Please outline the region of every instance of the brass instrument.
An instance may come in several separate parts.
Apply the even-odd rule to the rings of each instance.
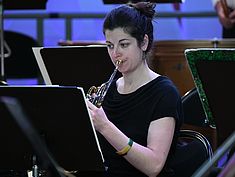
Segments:
[[[102,103],[107,92],[116,74],[118,70],[119,65],[122,63],[122,60],[117,60],[115,64],[116,67],[115,68],[113,72],[108,81],[104,83],[100,86],[98,87],[94,86],[90,87],[86,96],[90,102],[94,104],[97,108],[101,107]]]

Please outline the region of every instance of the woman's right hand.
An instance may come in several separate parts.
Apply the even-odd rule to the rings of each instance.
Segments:
[[[87,101],[88,109],[89,109],[91,116],[95,129],[101,133],[101,131],[105,129],[106,125],[110,122],[107,117],[102,107],[99,108],[94,105],[88,100]]]

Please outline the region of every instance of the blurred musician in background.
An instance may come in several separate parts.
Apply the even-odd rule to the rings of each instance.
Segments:
[[[219,19],[220,22],[223,28],[222,38],[235,38],[235,0],[212,0],[212,2],[218,15]]]
[[[169,166],[168,159],[171,158],[174,152],[180,127],[182,123],[182,111],[181,98],[179,93],[173,82],[166,77],[154,72],[148,67],[147,58],[153,42],[153,26],[152,21],[155,14],[155,4],[147,2],[140,2],[138,3],[119,6],[108,13],[104,21],[103,30],[106,40],[108,52],[113,63],[121,61],[118,67],[118,71],[122,73],[122,77],[113,80],[105,97],[101,107],[97,107],[88,100],[87,101],[88,106],[95,128],[98,133],[99,140],[104,157],[107,169],[106,174],[107,177],[143,177],[147,176],[152,177],[163,177],[174,176],[174,173]]]

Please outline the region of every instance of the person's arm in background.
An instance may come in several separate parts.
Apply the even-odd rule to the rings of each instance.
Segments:
[[[212,2],[217,13],[219,18],[220,22],[223,26],[224,27],[228,29],[232,27],[234,25],[235,21],[235,10],[230,11],[232,10],[229,9],[234,9],[234,4],[233,0],[227,2],[222,0],[212,0]]]

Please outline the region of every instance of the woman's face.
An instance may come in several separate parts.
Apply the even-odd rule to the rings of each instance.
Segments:
[[[143,58],[143,52],[148,47],[144,45],[138,46],[137,40],[133,37],[126,33],[124,31],[122,28],[116,28],[113,30],[106,30],[105,32],[106,42],[107,44],[108,52],[113,63],[116,63],[117,60],[122,60],[122,62],[118,69],[122,74],[128,73],[133,71],[144,61]]]

